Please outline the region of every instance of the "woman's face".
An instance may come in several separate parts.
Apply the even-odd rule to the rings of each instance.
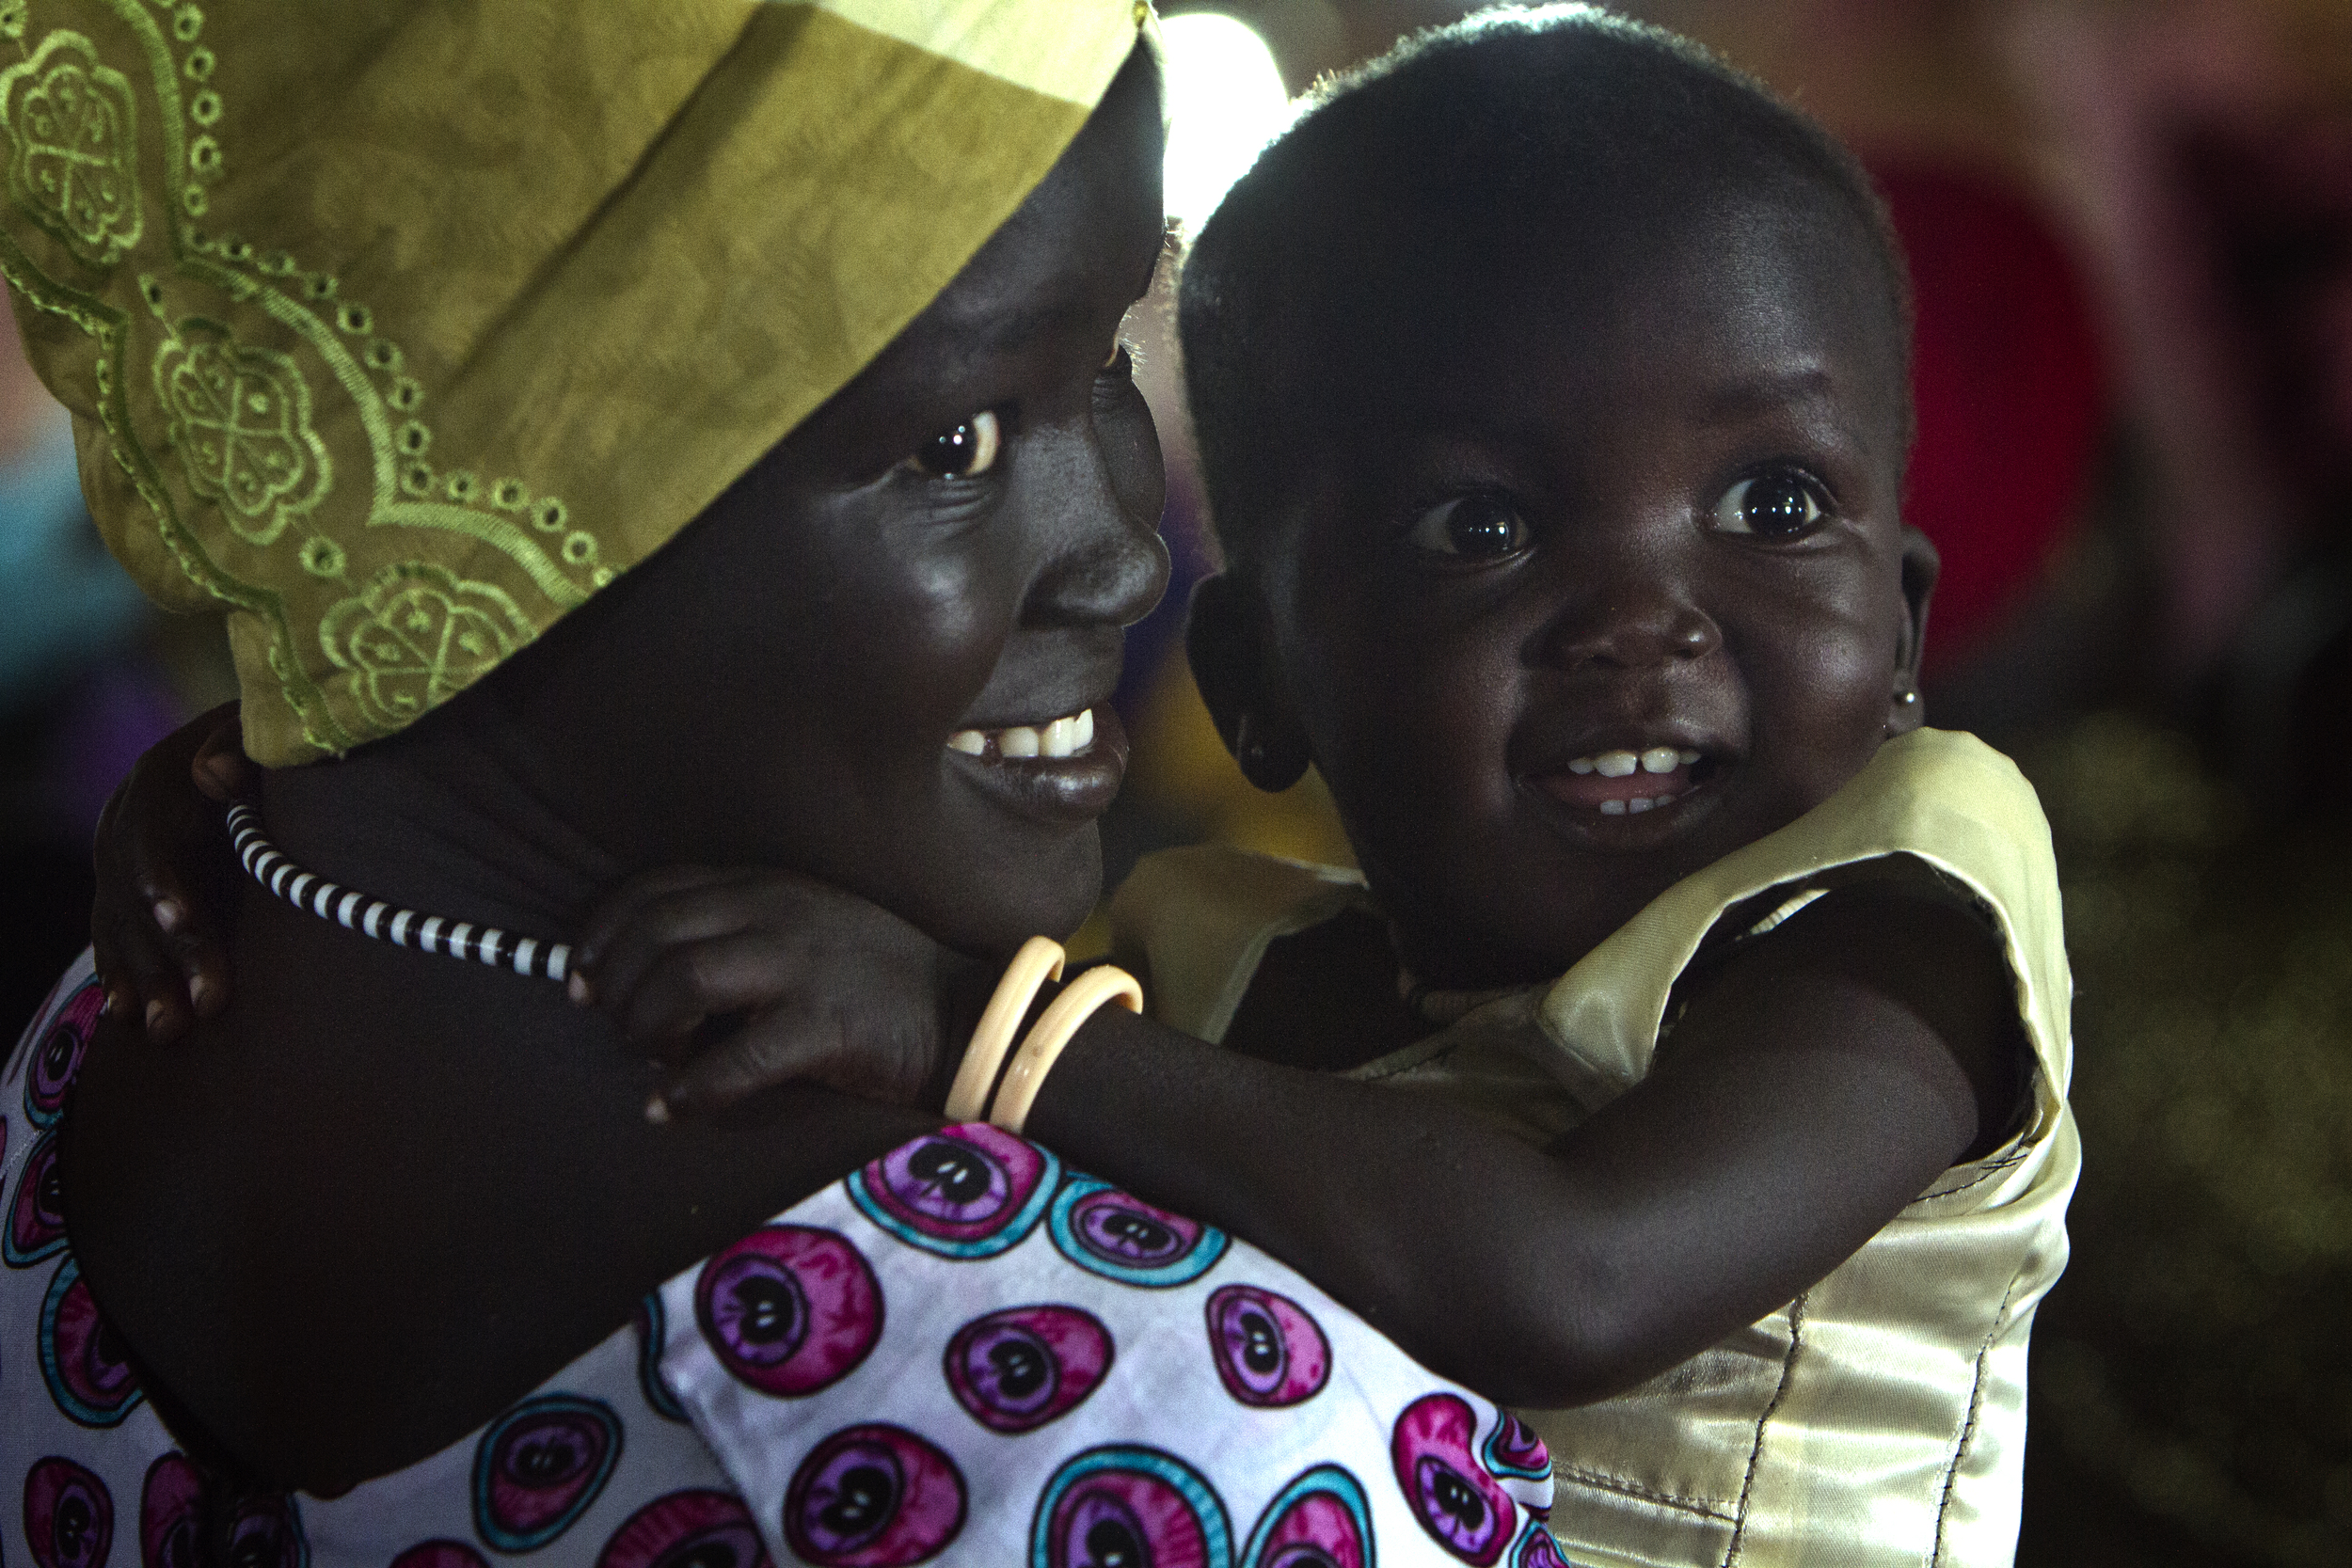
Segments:
[[[1066,934],[1085,917],[1100,891],[1098,816],[1121,782],[1127,746],[1108,701],[1120,674],[1122,634],[1164,592],[1168,558],[1156,531],[1165,484],[1156,434],[1116,337],[1123,314],[1147,288],[1162,248],[1160,126],[1152,66],[1138,52],[1046,180],[895,343],[657,555],[553,629],[509,710],[548,737],[545,772],[580,828],[629,869],[681,862],[787,865],[861,894],[965,950],[1005,952],[1032,933]]]

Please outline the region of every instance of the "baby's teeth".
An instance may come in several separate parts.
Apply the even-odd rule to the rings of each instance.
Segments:
[[[1002,731],[999,739],[999,751],[1003,756],[1010,758],[1033,758],[1039,755],[1041,749],[1040,736],[1037,729],[1027,726],[1018,726]]]
[[[1095,732],[1095,721],[1092,710],[1089,708],[1080,712],[1073,721],[1074,728],[1074,746],[1076,751],[1083,752],[1089,750],[1093,743]]]
[[[1633,798],[1626,803],[1628,811],[1634,814],[1644,813],[1653,809],[1654,802],[1649,798]]]
[[[1568,767],[1571,772],[1580,775],[1590,775],[1596,770],[1596,762],[1591,757],[1580,757],[1569,762]]]
[[[1603,776],[1612,778],[1629,776],[1641,767],[1641,761],[1632,752],[1620,750],[1600,753],[1594,760],[1597,771]]]
[[[1040,754],[1047,758],[1067,758],[1075,749],[1076,721],[1067,717],[1053,721],[1042,729],[1040,739]]]
[[[1677,752],[1678,761],[1685,766],[1695,766],[1701,759],[1701,753],[1693,750],[1681,750]]]
[[[1641,764],[1644,770],[1651,774],[1662,774],[1672,772],[1681,762],[1680,754],[1675,748],[1662,746],[1649,749],[1641,753]]]
[[[1598,806],[1602,815],[1617,816],[1626,815],[1628,810],[1627,801],[1613,799],[1602,800]]]
[[[971,755],[979,755],[984,753],[986,747],[985,736],[978,730],[967,729],[957,732],[949,737],[946,743],[949,749]]]

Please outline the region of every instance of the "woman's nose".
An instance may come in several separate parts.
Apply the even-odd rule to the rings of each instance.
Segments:
[[[1148,440],[1148,452],[1130,449],[1139,445],[1131,437],[1120,444],[1074,435],[1059,443],[1041,477],[1051,491],[1056,547],[1029,595],[1032,618],[1055,624],[1131,626],[1159,603],[1169,579],[1170,557],[1157,528],[1166,487],[1156,440]]]

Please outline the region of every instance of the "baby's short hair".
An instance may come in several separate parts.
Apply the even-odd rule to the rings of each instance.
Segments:
[[[1308,339],[1345,294],[1344,273],[1372,266],[1383,246],[1440,247],[1502,227],[1557,221],[1563,194],[1645,193],[1678,178],[1697,189],[1827,201],[1851,219],[1880,277],[1897,374],[1903,451],[1910,441],[1910,303],[1906,266],[1884,207],[1851,151],[1757,82],[1678,36],[1583,5],[1496,8],[1409,38],[1381,58],[1316,84],[1298,118],[1232,188],[1191,247],[1182,276],[1179,314],[1191,414],[1219,540],[1229,562],[1240,563],[1289,499],[1313,439],[1301,377],[1325,370]]]

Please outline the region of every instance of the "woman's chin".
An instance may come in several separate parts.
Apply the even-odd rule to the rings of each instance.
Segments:
[[[993,879],[993,885],[977,885],[967,879],[955,896],[939,900],[937,921],[924,924],[944,944],[968,953],[1008,958],[1030,937],[1041,935],[1066,942],[1092,914],[1102,894],[1101,839],[1097,823],[1088,820],[1023,858],[1016,871]]]

